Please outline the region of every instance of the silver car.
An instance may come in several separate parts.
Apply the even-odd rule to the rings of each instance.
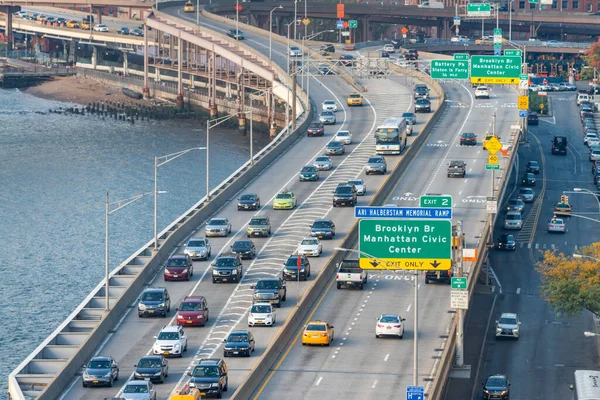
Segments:
[[[504,226],[505,229],[514,229],[518,230],[522,229],[522,225],[523,221],[522,219],[521,212],[515,211],[509,211],[506,215],[505,217]]]
[[[184,253],[190,256],[194,260],[206,260],[211,254],[211,246],[208,239],[202,238],[191,238],[185,246]]]
[[[520,333],[520,325],[521,323],[518,318],[517,314],[513,313],[502,313],[501,317],[496,323],[496,338],[503,337],[507,337],[514,338],[518,340]]]
[[[534,201],[535,193],[532,188],[521,188],[519,191],[518,197],[524,202],[526,203],[530,203]]]
[[[386,174],[387,170],[387,165],[386,161],[384,157],[379,155],[371,156],[368,160],[366,167],[366,174],[369,175],[375,173]]]
[[[335,124],[336,122],[336,117],[334,112],[330,111],[323,111],[320,116],[319,119],[321,123],[326,124]]]
[[[322,104],[322,110],[325,111],[333,111],[333,112],[337,111],[337,106],[335,101],[333,100],[325,100]]]
[[[333,167],[333,163],[331,159],[327,156],[320,156],[315,159],[315,161],[313,165],[319,170],[331,170]]]
[[[157,396],[154,384],[152,382],[144,380],[132,380],[125,385],[121,394],[121,398],[127,400],[156,400],[156,396]]]
[[[339,130],[333,140],[347,145],[352,144],[352,134],[347,130]]]
[[[358,195],[363,195],[365,194],[367,190],[365,182],[361,179],[354,179],[348,181],[348,184],[354,185],[356,189]]]
[[[207,224],[205,228],[205,236],[221,236],[225,237],[228,236],[232,229],[229,221],[225,218],[212,218]]]

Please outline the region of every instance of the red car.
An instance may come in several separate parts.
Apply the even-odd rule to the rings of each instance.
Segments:
[[[192,260],[190,256],[186,254],[182,254],[178,255],[174,255],[170,257],[164,267],[164,281],[177,280],[189,280],[193,275],[193,264]]]
[[[186,296],[177,309],[177,325],[184,326],[204,326],[209,317],[209,311],[207,306],[207,302],[204,296]]]

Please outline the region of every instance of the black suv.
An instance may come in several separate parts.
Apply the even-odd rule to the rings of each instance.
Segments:
[[[453,274],[450,270],[426,270],[425,273],[425,284],[428,284],[432,281],[439,282],[444,282],[451,285],[451,278]]]
[[[251,193],[247,194],[243,194],[238,200],[237,207],[238,211],[245,210],[256,210],[260,209],[260,197],[256,194]]]
[[[241,280],[243,273],[243,268],[240,255],[236,254],[230,254],[232,255],[220,256],[212,263],[213,268],[212,275],[213,283],[222,282],[238,282]]]
[[[319,122],[312,122],[307,129],[307,135],[308,137],[313,136],[324,136],[324,127],[323,123]]]
[[[490,375],[485,382],[482,383],[483,389],[483,400],[495,399],[508,400],[510,397],[510,387],[511,385],[505,375]]]
[[[307,257],[303,255],[291,255],[288,259],[284,265],[284,268],[282,272],[282,279],[287,280],[293,281],[300,280],[306,281],[311,274],[310,265]]]
[[[552,154],[559,154],[566,155],[567,153],[567,138],[563,136],[553,136],[555,137],[551,140],[552,146]]]
[[[334,192],[333,199],[333,207],[336,207],[340,205],[346,205],[354,207],[357,202],[357,193],[356,189],[354,185],[341,183],[339,184]]]
[[[135,369],[133,379],[136,380],[148,380],[155,382],[164,383],[165,379],[168,375],[168,363],[166,358],[161,355],[149,355],[141,358],[135,366],[134,364]]]
[[[222,393],[228,391],[228,370],[225,362],[221,359],[201,359],[198,364],[194,367],[193,371],[187,373],[191,378],[188,383],[190,387],[194,387],[200,389],[200,391],[208,396],[220,398],[222,397]]]
[[[138,300],[138,316],[140,317],[156,315],[161,315],[165,318],[170,310],[170,296],[166,288],[151,287],[146,289]]]
[[[256,254],[256,248],[252,240],[236,240],[231,247],[231,253],[239,255],[243,259],[253,259]]]
[[[250,288],[254,290],[253,297],[253,303],[264,303],[268,302],[276,307],[281,307],[281,302],[286,301],[287,290],[285,281],[280,278],[266,278],[258,281],[258,282]]]

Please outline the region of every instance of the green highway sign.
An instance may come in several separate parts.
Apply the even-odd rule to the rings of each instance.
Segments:
[[[420,198],[420,207],[441,208],[452,208],[452,197],[449,195],[421,195]]]
[[[453,59],[456,61],[468,61],[469,59],[469,54],[465,53],[456,53],[453,55]]]
[[[451,280],[451,289],[455,289],[466,290],[468,282],[467,281],[467,277],[452,277]]]
[[[500,42],[494,42],[493,45],[494,49],[501,49],[502,47],[502,43]]]
[[[486,164],[486,170],[498,170],[500,169],[500,165],[498,164]]]
[[[358,26],[358,21],[356,20],[349,20],[348,23],[349,28],[357,28]]]
[[[471,17],[489,17],[491,14],[491,5],[488,3],[477,3],[473,4],[469,3],[468,5],[467,3],[467,15]]]
[[[500,28],[494,28],[493,33],[495,35],[502,35],[502,29]]]
[[[504,51],[504,56],[515,56],[522,57],[522,51],[518,49],[507,49],[505,50]]]
[[[529,79],[528,74],[521,74],[520,76],[520,80],[524,81],[528,81]]]
[[[500,56],[474,55],[471,57],[470,72],[471,78],[519,78],[521,73],[521,57],[513,56]]]
[[[454,60],[431,60],[430,71],[431,78],[436,79],[465,79],[465,80],[469,78],[469,65],[468,61]]]
[[[450,220],[431,220],[385,219],[381,220],[373,219],[360,219],[359,224],[359,245],[360,257],[359,261],[361,269],[376,270],[449,270],[451,266],[451,259],[452,225]]]
[[[538,4],[539,2],[539,0],[529,0],[527,1],[531,4]]]

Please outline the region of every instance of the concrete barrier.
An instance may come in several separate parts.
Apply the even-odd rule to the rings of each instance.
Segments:
[[[270,372],[282,352],[293,339],[295,334],[305,322],[306,317],[319,297],[327,288],[337,270],[336,265],[347,256],[347,252],[336,251],[327,261],[324,267],[306,291],[299,304],[290,314],[278,333],[277,337],[271,342],[259,360],[243,382],[232,395],[232,399],[239,400],[250,399]],[[436,81],[430,85],[438,100],[438,107],[431,118],[406,152],[401,160],[372,198],[370,205],[381,205],[389,196],[398,181],[422,147],[437,123],[444,113],[446,108],[445,95],[443,89]],[[352,248],[356,246],[358,239],[358,222],[356,222],[342,242],[341,247]],[[422,74],[421,78],[425,79],[426,75]]]

